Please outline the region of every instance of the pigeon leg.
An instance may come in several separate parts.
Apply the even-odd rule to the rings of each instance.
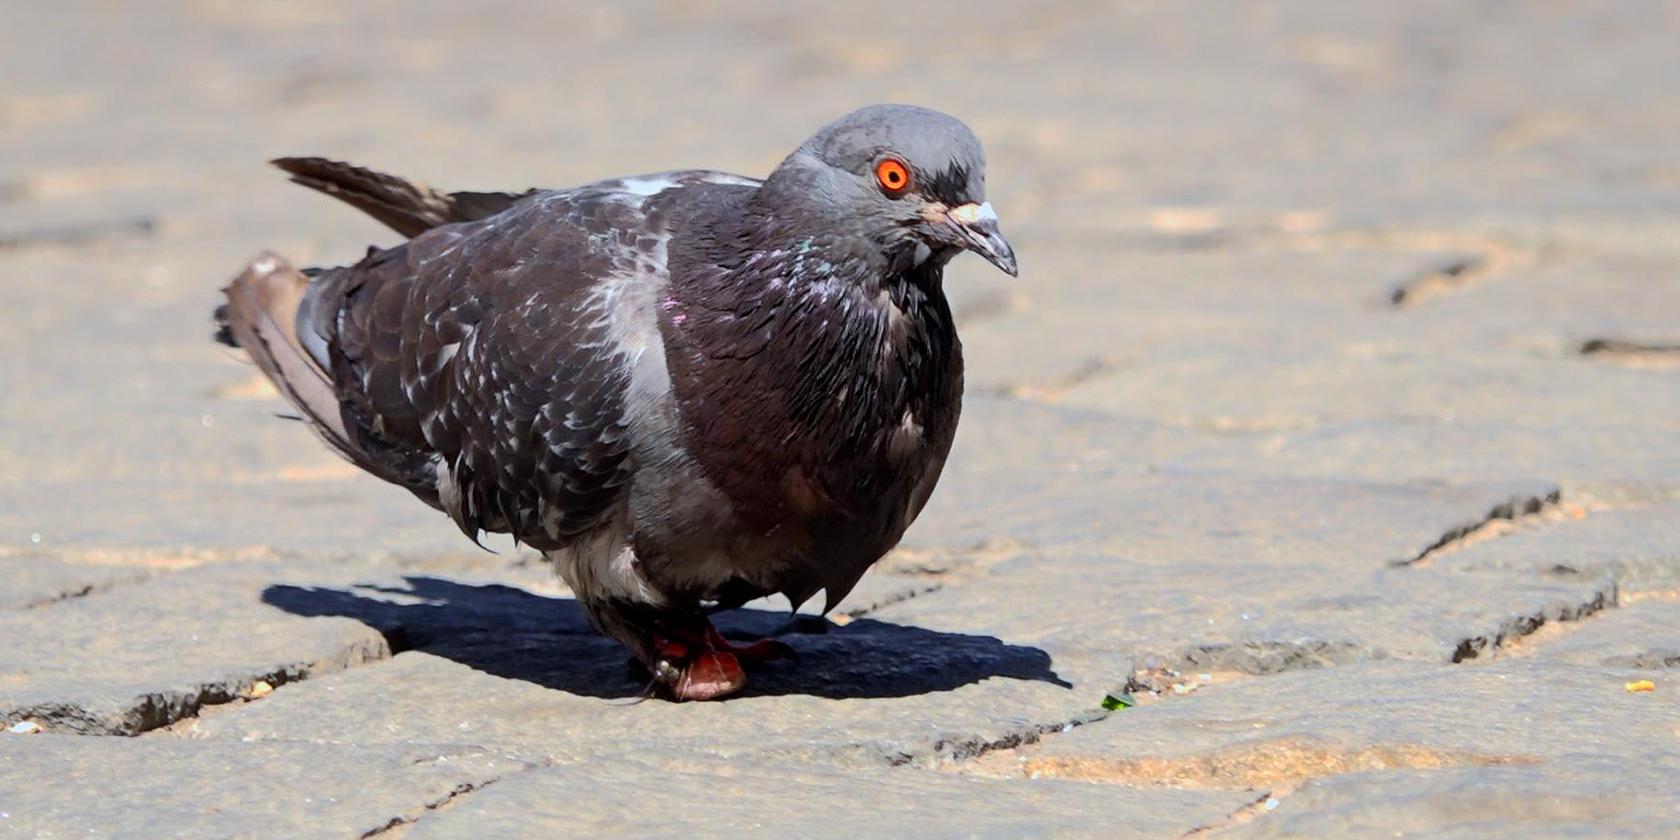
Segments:
[[[653,640],[658,657],[654,670],[660,681],[665,683],[677,700],[707,700],[718,699],[738,692],[746,683],[745,667],[776,659],[796,659],[797,655],[792,647],[778,640],[762,639],[747,644],[738,644],[725,639],[705,617],[699,617],[693,625],[681,628],[678,637],[669,638],[656,635]]]

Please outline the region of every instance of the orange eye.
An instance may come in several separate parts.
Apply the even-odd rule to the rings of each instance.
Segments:
[[[896,159],[888,158],[876,163],[875,174],[878,182],[882,189],[889,194],[896,195],[906,190],[910,184],[910,174],[904,163]]]

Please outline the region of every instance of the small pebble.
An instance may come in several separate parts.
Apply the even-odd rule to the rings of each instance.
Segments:
[[[1264,807],[1269,811],[1275,810],[1279,806],[1279,801],[1274,798],[1269,798],[1264,802]]]
[[[1652,692],[1655,688],[1654,682],[1650,680],[1637,680],[1625,684],[1625,689],[1629,692]]]
[[[20,721],[10,726],[7,731],[13,734],[18,734],[22,735],[39,733],[44,730],[40,725],[32,721]]]
[[[247,697],[253,700],[262,698],[273,692],[274,688],[269,682],[262,680],[256,680],[247,692]]]

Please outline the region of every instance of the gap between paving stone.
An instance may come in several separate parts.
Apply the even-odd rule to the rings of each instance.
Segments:
[[[12,646],[0,661],[15,677],[0,690],[0,722],[33,721],[52,733],[135,736],[197,716],[204,708],[253,699],[253,689],[265,682],[271,689],[328,672],[349,669],[391,657],[391,646],[378,631],[334,618],[315,625],[283,613],[267,613],[258,596],[268,581],[312,573],[307,569],[289,569],[283,564],[218,564],[193,575],[172,574],[37,610],[10,613]],[[217,646],[228,626],[279,635],[288,641],[260,644],[248,650]],[[42,671],[42,656],[56,644],[75,644],[80,661]],[[317,567],[313,573],[326,580],[394,574],[390,569]],[[170,663],[156,654],[159,649],[177,650],[181,645],[211,658],[200,666]],[[178,602],[199,607],[190,614],[179,614],[168,605]],[[125,638],[125,631],[156,634],[149,640]]]
[[[467,797],[506,779],[547,765],[528,765],[528,766],[509,774],[477,782],[463,782],[440,799],[424,803],[420,810],[395,816],[384,825],[361,834],[362,840],[377,837],[383,837],[394,840],[406,834],[408,829],[431,813],[448,809]]]
[[[1528,639],[1545,627],[1583,621],[1617,605],[1617,585],[1613,579],[1607,579],[1589,600],[1573,604],[1552,604],[1539,612],[1507,619],[1494,632],[1463,639],[1452,653],[1451,662],[1458,663],[1493,657],[1506,653],[1506,647],[1517,640]],[[1536,640],[1530,644],[1529,649],[1543,642]],[[1558,635],[1567,631],[1552,631]]]
[[[1588,504],[1564,502],[1562,488],[1554,488],[1542,494],[1513,498],[1495,506],[1480,519],[1450,529],[1438,539],[1410,558],[1391,562],[1394,567],[1426,568],[1439,556],[1457,551],[1480,542],[1510,533],[1518,526],[1583,518],[1594,508]]]
[[[1438,557],[1514,533],[1518,530],[1585,518],[1595,512],[1609,509],[1613,506],[1588,494],[1569,494],[1582,498],[1566,500],[1562,488],[1554,488],[1544,493],[1517,497],[1495,506],[1481,519],[1451,529],[1410,559],[1392,562],[1393,567],[1426,568]],[[1492,632],[1464,638],[1453,651],[1451,661],[1455,663],[1529,653],[1535,648],[1568,632],[1564,625],[1585,620],[1619,603],[1619,583],[1610,577],[1587,600],[1573,604],[1551,605],[1541,611],[1508,619]]]
[[[1217,822],[1200,825],[1180,835],[1180,839],[1203,836],[1252,822],[1268,812],[1267,806],[1293,792],[1295,788],[1291,786],[1285,788],[1263,791],[1258,797],[1242,806]]]
[[[1580,354],[1596,361],[1642,369],[1667,370],[1680,367],[1680,343],[1647,343],[1605,338],[1595,338],[1583,342],[1577,350]]]
[[[1486,280],[1504,268],[1500,261],[1485,254],[1452,261],[1426,271],[1398,286],[1391,295],[1390,302],[1393,307],[1404,308],[1415,306],[1427,299],[1459,291],[1465,287]]]
[[[979,735],[935,739],[927,753],[909,752],[888,756],[887,765],[895,767],[911,766],[926,769],[945,767],[957,767],[995,752],[1010,750],[1039,743],[1047,736],[1069,732],[1076,728],[1106,719],[1110,713],[1097,708],[1087,714],[1052,723],[1028,723],[1000,737],[989,739]]]
[[[1005,537],[990,537],[958,548],[900,546],[892,551],[871,569],[871,575],[828,617],[835,625],[842,626],[885,608],[969,582],[983,575],[997,564],[1031,550],[1033,546]],[[868,590],[891,581],[903,584],[867,598]],[[847,602],[860,602],[850,607]]]

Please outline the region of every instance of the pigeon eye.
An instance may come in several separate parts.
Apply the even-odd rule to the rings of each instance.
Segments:
[[[887,157],[875,165],[875,174],[878,184],[889,195],[895,197],[903,193],[910,186],[910,174],[905,164],[901,161]]]

